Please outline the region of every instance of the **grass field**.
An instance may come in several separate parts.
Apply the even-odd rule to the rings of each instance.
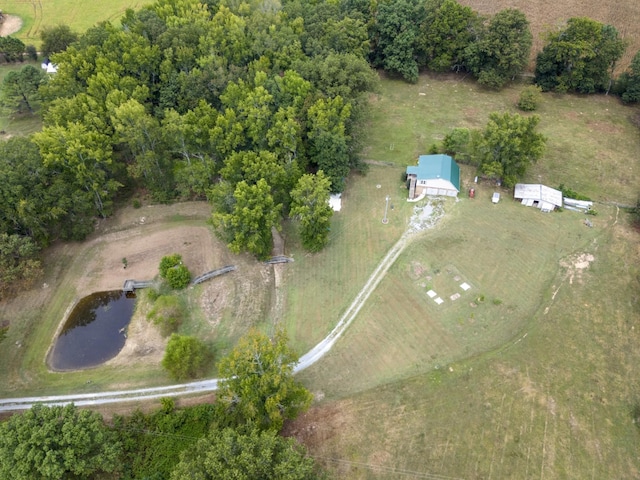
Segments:
[[[137,0],[114,0],[107,2],[91,2],[72,0],[4,0],[1,6],[3,13],[18,16],[23,20],[22,29],[14,35],[26,44],[40,45],[40,33],[43,28],[60,25],[67,25],[80,34],[101,21],[118,21],[128,8],[137,9],[152,2]]]
[[[628,225],[629,215],[611,204],[599,203],[593,229],[585,226],[583,216],[570,211],[547,214],[514,203],[506,190],[497,206],[489,201],[494,186],[480,183],[475,198],[445,203],[446,215],[436,227],[414,240],[396,263],[344,337],[323,361],[300,376],[322,401],[287,431],[310,446],[312,454],[342,478],[636,478],[640,473],[640,434],[631,412],[639,400],[640,377],[635,370],[640,354],[633,345],[638,342],[640,235]],[[539,112],[550,149],[527,180],[568,185],[597,200],[634,203],[637,195],[639,133],[630,120],[638,112],[608,97],[565,96],[546,96]],[[423,76],[415,87],[384,80],[380,95],[373,98],[367,159],[406,165],[453,126],[482,127],[490,110],[511,110],[518,93],[517,86],[500,94],[482,91],[464,80]],[[368,251],[373,240],[354,228],[349,241]],[[428,289],[435,289],[446,301],[438,307],[426,294]],[[371,174],[396,176],[394,167],[373,167]],[[463,168],[463,192],[469,187],[473,172]],[[465,293],[455,288],[463,280],[473,287]],[[345,255],[337,264],[362,263]],[[449,300],[450,293],[461,292],[459,300]],[[367,209],[353,215],[360,221]]]

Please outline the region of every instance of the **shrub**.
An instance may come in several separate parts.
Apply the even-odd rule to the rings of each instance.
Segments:
[[[575,191],[570,188],[565,186],[564,184],[560,184],[558,188],[557,189],[561,191],[563,196],[563,197],[567,197],[572,199],[584,201],[591,201],[591,198],[590,198]]]
[[[159,267],[159,271],[161,278],[167,279],[167,272],[172,268],[182,263],[182,259],[181,255],[177,254],[172,254],[162,258]]]
[[[208,356],[206,345],[196,337],[174,334],[170,337],[162,363],[162,365],[175,380],[182,380],[195,377],[202,373]]]
[[[30,60],[35,61],[38,59],[38,55],[36,47],[33,45],[27,45],[25,49],[27,55]]]
[[[176,331],[184,319],[186,310],[181,300],[177,297],[173,295],[161,295],[156,300],[152,309],[147,315],[147,319],[151,321],[158,326],[162,335],[167,336]]]
[[[540,87],[536,85],[531,85],[524,88],[521,92],[519,99],[517,103],[518,108],[524,111],[534,111],[536,110],[541,99],[541,93],[542,91]]]
[[[191,281],[191,275],[187,267],[181,264],[172,268],[168,270],[166,275],[166,279],[170,286],[174,289],[182,289],[187,287]]]

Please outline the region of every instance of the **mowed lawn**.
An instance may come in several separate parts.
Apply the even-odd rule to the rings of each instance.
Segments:
[[[529,324],[541,307],[549,303],[561,261],[573,262],[572,256],[594,250],[594,241],[602,236],[610,219],[599,217],[592,229],[584,225],[582,215],[569,211],[547,215],[507,198],[495,205],[490,202],[491,189],[480,185],[475,199],[462,199],[456,203],[450,200],[445,203],[445,217],[433,230],[424,232],[414,239],[396,262],[346,334],[326,358],[303,375],[312,385],[318,385],[329,398],[341,397],[400,378],[444,368],[451,362],[467,358],[498,347],[529,331]],[[460,286],[466,283],[470,287],[466,291]],[[432,298],[428,294],[429,290],[438,294]],[[439,297],[444,303],[435,303]]]
[[[567,240],[560,238],[554,250],[559,254],[573,243],[577,252],[591,253],[595,259],[585,268],[557,267],[557,273],[523,286],[522,281],[507,287],[498,277],[501,297],[520,288],[523,304],[535,306],[537,294],[537,311],[526,318],[487,316],[485,322],[497,321],[521,329],[515,337],[488,352],[448,364],[446,356],[480,327],[466,324],[458,335],[451,334],[448,311],[436,316],[430,306],[413,318],[401,310],[388,311],[385,300],[399,294],[393,278],[402,276],[402,264],[380,288],[379,298],[356,322],[330,358],[304,376],[317,394],[344,394],[345,399],[321,402],[290,429],[311,447],[311,453],[342,478],[365,479],[421,478],[510,479],[546,478],[637,478],[640,473],[640,430],[635,420],[640,402],[640,378],[636,369],[640,361],[639,289],[640,237],[619,216],[616,224],[614,207],[607,207],[607,220],[577,238],[579,227],[566,226]],[[530,254],[517,261],[512,253],[496,259],[505,278],[516,278],[515,269],[533,261]],[[356,389],[402,370],[414,376],[348,396],[349,385]],[[534,222],[537,234],[552,237],[549,226]],[[552,269],[551,253],[539,268],[541,273]],[[564,255],[565,265],[580,265],[577,256]],[[553,221],[571,221],[568,213],[553,214]],[[509,334],[494,328],[495,339]],[[339,386],[330,373],[339,374]],[[531,280],[531,273],[524,271],[522,276]],[[479,252],[479,261],[489,257]],[[469,265],[459,257],[458,265]],[[407,291],[413,287],[406,277]],[[490,283],[482,289],[489,293]]]
[[[141,0],[112,0],[108,2],[67,0],[6,0],[1,3],[3,13],[20,17],[23,22],[22,28],[14,35],[26,44],[41,45],[40,34],[43,28],[61,25],[67,25],[76,32],[82,33],[99,22],[108,21],[118,21],[128,8],[136,10],[153,2]]]

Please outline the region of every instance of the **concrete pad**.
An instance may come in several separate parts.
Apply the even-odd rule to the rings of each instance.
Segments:
[[[444,301],[440,297],[436,297],[434,301],[439,305],[443,303]]]
[[[470,285],[465,282],[461,284],[460,283],[460,287],[465,291],[469,290],[471,287]]]
[[[435,291],[431,290],[430,289],[427,293],[427,295],[431,298],[433,298],[437,296],[437,293]]]

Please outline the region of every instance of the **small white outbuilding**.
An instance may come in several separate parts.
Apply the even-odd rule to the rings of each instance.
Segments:
[[[563,201],[562,192],[558,190],[551,188],[541,184],[515,184],[514,198],[521,201],[522,204],[526,206],[533,206],[538,208],[544,212],[548,212],[552,211],[557,207],[562,207]]]

